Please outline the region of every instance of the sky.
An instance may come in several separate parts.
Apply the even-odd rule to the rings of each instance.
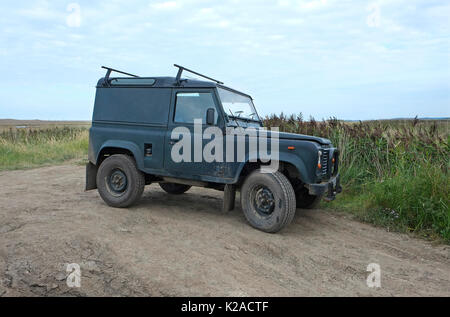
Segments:
[[[405,117],[450,117],[450,1],[446,0],[224,0],[218,1],[192,0],[62,1],[0,1],[0,118],[56,120],[91,120],[96,82],[106,73],[100,67],[104,65],[143,76],[175,76],[174,63],[179,64],[223,81],[226,85],[251,94],[261,116],[273,113],[297,114],[301,112],[305,118],[325,119],[331,117],[349,120],[379,119]]]

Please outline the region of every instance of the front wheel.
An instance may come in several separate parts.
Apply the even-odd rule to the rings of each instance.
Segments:
[[[291,184],[287,178],[281,172],[269,173],[262,173],[259,169],[250,174],[246,179],[241,189],[241,203],[246,218],[252,227],[265,232],[274,233],[279,231],[286,226],[291,223],[294,217],[296,208],[296,202],[295,193]]]
[[[137,169],[136,164],[133,158],[129,156],[120,154],[121,155],[113,155],[105,159],[100,166],[97,175],[97,184],[99,193],[103,200],[111,207],[123,208],[131,206],[139,200],[142,195],[145,185],[145,177],[143,173]]]

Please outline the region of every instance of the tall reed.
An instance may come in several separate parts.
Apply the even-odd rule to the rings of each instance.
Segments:
[[[329,138],[341,150],[340,171],[345,192],[331,206],[338,209],[350,210],[360,218],[395,230],[412,231],[428,236],[440,237],[450,242],[450,177],[449,173],[450,141],[448,121],[426,121],[417,119],[397,121],[393,120],[358,122],[345,122],[333,118],[319,122],[311,118],[306,122],[301,114],[287,116],[282,114],[266,116],[265,126],[279,127],[281,131],[313,135]]]

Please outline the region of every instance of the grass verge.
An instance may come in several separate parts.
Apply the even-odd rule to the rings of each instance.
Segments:
[[[66,127],[64,128],[58,128],[31,130],[26,129],[20,130],[15,130],[11,129],[0,133],[0,170],[10,170],[30,168],[45,165],[49,165],[61,163],[68,160],[85,158],[87,156],[88,144],[88,129],[84,128],[72,128]]]
[[[450,213],[448,208],[450,196],[448,178],[442,171],[434,167],[420,167],[414,175],[402,174],[394,176],[383,181],[369,181],[363,184],[357,185],[344,186],[345,190],[336,200],[330,203],[322,203],[323,207],[345,212],[349,212],[359,220],[384,227],[389,231],[412,232],[425,238],[450,242]]]

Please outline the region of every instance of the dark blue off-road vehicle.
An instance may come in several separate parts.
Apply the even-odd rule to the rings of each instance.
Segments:
[[[86,190],[98,189],[103,200],[112,207],[127,207],[137,202],[142,194],[145,186],[156,182],[169,194],[183,194],[192,186],[200,186],[224,191],[223,211],[233,210],[236,190],[240,191],[241,205],[246,218],[253,227],[268,232],[277,232],[292,221],[297,208],[313,208],[323,198],[331,201],[340,190],[338,168],[339,160],[338,151],[329,140],[318,137],[269,131],[263,135],[252,131],[265,131],[250,96],[225,86],[223,83],[175,64],[178,69],[177,77],[141,77],[104,67],[107,71],[106,76],[98,81],[89,145],[89,160],[86,173]],[[207,80],[186,79],[182,77],[183,72],[190,72]],[[265,152],[278,154],[269,157],[261,154],[263,140],[270,141]],[[215,160],[203,156],[208,148]],[[122,73],[124,77],[111,77],[112,72]],[[211,131],[222,132],[213,137]],[[215,146],[212,151],[210,143],[213,139]]]

